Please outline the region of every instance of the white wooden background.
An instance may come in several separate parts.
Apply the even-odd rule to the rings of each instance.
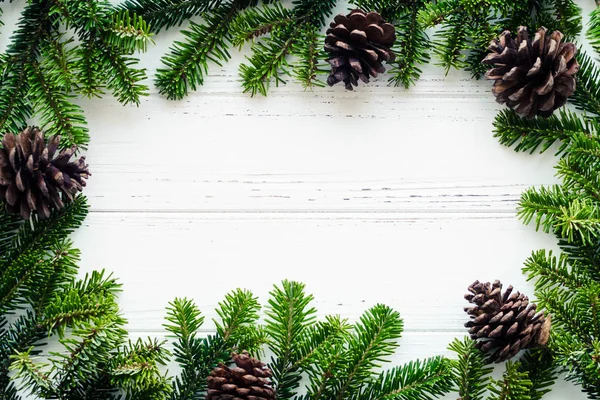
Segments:
[[[237,70],[248,51],[247,47],[223,67],[212,66],[203,88],[179,102],[166,101],[154,88],[139,108],[122,106],[111,98],[79,101],[86,113],[92,138],[87,156],[93,174],[86,191],[92,212],[73,239],[82,252],[82,272],[104,268],[114,273],[125,286],[120,301],[133,336],[161,336],[166,304],[176,296],[193,297],[210,321],[216,302],[234,287],[248,288],[265,300],[272,285],[284,279],[301,280],[315,297],[320,314],[339,314],[354,321],[364,310],[381,301],[401,311],[406,329],[393,363],[440,354],[449,354],[445,348],[452,339],[464,335],[463,293],[471,281],[500,279],[531,295],[533,288],[519,271],[532,250],[555,247],[555,239],[517,221],[514,211],[521,192],[530,186],[555,183],[552,152],[542,155],[519,154],[500,145],[492,135],[492,121],[501,107],[494,102],[489,82],[470,80],[468,73],[452,71],[447,77],[441,67],[427,66],[417,85],[409,90],[387,86],[387,75],[348,93],[341,86],[306,92],[294,82],[272,90],[267,98],[242,95]],[[162,55],[179,35],[175,28],[159,35],[150,51],[141,58],[152,76]],[[0,49],[4,49],[24,1],[3,5],[5,26],[1,28]],[[585,399],[576,387],[561,382],[546,399]],[[578,0],[587,15],[594,8],[594,0]],[[341,2],[339,12],[348,8]]]

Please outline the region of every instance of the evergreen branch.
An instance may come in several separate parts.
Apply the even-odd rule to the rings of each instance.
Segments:
[[[298,360],[297,358],[300,353],[299,345],[308,328],[314,323],[316,310],[309,305],[313,300],[313,295],[307,295],[304,291],[305,285],[297,282],[283,280],[281,287],[275,286],[270,293],[266,314],[265,329],[271,339],[268,347],[275,356],[270,366],[273,372],[273,382],[280,399],[289,399],[294,395],[294,391],[299,385],[301,376],[293,367]]]
[[[38,321],[35,314],[29,309],[25,314],[20,316],[6,328],[0,327],[0,398],[11,400],[20,400],[16,388],[9,375],[11,362],[11,357],[20,353],[28,351],[35,356],[40,352],[39,347],[43,345],[42,341],[46,336],[46,331],[38,325]],[[35,345],[38,349],[32,348]]]
[[[326,84],[318,80],[318,75],[326,73],[326,71],[319,68],[321,63],[325,60],[326,56],[321,44],[324,39],[315,28],[310,28],[302,34],[306,41],[294,43],[290,54],[297,56],[298,60],[293,73],[297,81],[302,85],[304,89],[309,89],[313,87],[322,87]]]
[[[65,352],[51,352],[52,371],[54,376],[54,395],[60,398],[67,397],[71,391],[76,390],[81,385],[80,381],[83,376],[87,380],[103,375],[105,371],[105,366],[109,363],[111,350],[121,346],[127,333],[123,328],[124,320],[113,315],[108,316],[90,321],[91,323],[74,329],[71,337],[60,339],[60,343],[64,346]]]
[[[570,260],[568,255],[563,253],[556,257],[550,250],[547,255],[546,250],[540,250],[535,252],[526,260],[523,272],[527,275],[529,280],[535,279],[535,286],[536,290],[545,290],[560,286],[564,286],[572,290],[575,290],[583,286],[585,282],[589,277],[584,268],[580,263],[576,262],[571,266],[569,264]]]
[[[535,217],[536,230],[543,229],[544,233],[554,231],[562,237],[570,241],[581,239],[584,243],[593,241],[600,233],[600,210],[595,203],[585,199],[569,199],[558,185],[548,188],[530,189],[523,194],[519,206],[518,215],[527,225]]]
[[[259,93],[266,96],[272,80],[276,86],[285,82],[281,75],[292,75],[297,68],[302,69],[295,74],[305,78],[312,79],[317,71],[315,62],[316,48],[307,47],[306,43],[314,43],[314,35],[325,23],[325,18],[330,16],[336,0],[295,0],[291,3],[295,6],[289,13],[276,7],[265,7],[261,10],[249,10],[239,15],[234,26],[234,42],[240,44],[245,39],[252,39],[259,35],[270,32],[269,37],[253,44],[252,49],[252,55],[248,58],[248,62],[240,66],[240,74],[244,93],[249,93],[253,96]],[[289,64],[286,57],[295,51],[302,57],[299,64]],[[274,15],[279,15],[283,17],[278,22]],[[287,22],[291,14],[293,21]]]
[[[309,372],[315,372],[315,367],[318,372],[318,360],[321,358],[327,358],[327,354],[330,349],[336,348],[346,340],[348,339],[348,335],[351,328],[347,321],[337,317],[328,316],[325,322],[320,321],[312,325],[305,330],[304,337],[300,339],[297,353],[294,364],[289,369],[295,371],[299,369]]]
[[[239,5],[239,0],[234,0],[222,5],[206,14],[204,23],[200,24],[191,22],[189,30],[181,31],[186,38],[185,41],[175,43],[168,54],[163,57],[162,61],[165,67],[157,69],[156,82],[160,94],[166,95],[168,99],[181,99],[187,95],[190,90],[195,90],[204,83],[204,77],[208,70],[208,62],[211,61],[219,65],[229,60],[231,56],[228,51],[230,36],[229,31],[230,25],[237,13]]]
[[[529,400],[531,391],[532,393],[532,382],[529,380],[527,372],[521,372],[519,368],[519,363],[514,363],[510,361],[506,365],[506,370],[503,375],[502,379],[493,381],[488,388],[492,395],[489,398],[489,400]]]
[[[204,398],[204,392],[207,386],[206,378],[212,369],[220,362],[224,362],[230,358],[227,345],[221,336],[211,336],[201,339],[197,337],[198,331],[204,321],[199,309],[189,299],[176,299],[169,304],[165,327],[177,340],[174,345],[174,358],[182,367],[181,375],[175,378],[172,384],[171,400],[200,400]]]
[[[487,389],[488,383],[491,380],[490,375],[493,370],[492,367],[487,366],[488,362],[484,354],[480,350],[475,347],[475,342],[466,336],[463,340],[456,339],[449,345],[449,349],[457,354],[457,359],[452,361],[452,374],[460,400],[481,400]]]
[[[250,291],[238,289],[226,295],[225,300],[219,303],[219,307],[215,310],[221,319],[221,321],[214,320],[218,336],[222,337],[229,347],[252,352],[257,352],[264,343],[264,339],[261,331],[257,328],[256,321],[260,318],[258,314],[261,308],[257,298]]]
[[[290,65],[286,62],[286,57],[291,50],[294,40],[291,34],[287,41],[277,37],[272,39],[266,43],[257,43],[252,47],[253,51],[252,57],[248,59],[250,65],[244,64],[240,65],[240,75],[242,79],[243,93],[250,93],[252,97],[259,93],[266,97],[270,86],[270,80],[274,79],[277,87],[281,83],[286,83],[280,76],[282,74],[290,74],[285,68]]]
[[[101,319],[111,318],[116,322],[122,321],[118,315],[119,310],[116,301],[116,294],[121,291],[121,285],[110,276],[104,277],[104,271],[94,271],[82,280],[77,281],[60,296],[56,297],[45,307],[44,318],[41,324],[50,330],[57,332],[59,336],[63,338],[66,327],[77,328]]]
[[[12,249],[13,242],[18,232],[19,227],[25,222],[17,215],[11,214],[4,212],[0,212],[0,255],[0,259]],[[4,208],[3,203],[0,207]]]
[[[590,113],[600,119],[600,66],[587,54],[580,49],[577,58],[580,64],[580,69],[577,75],[577,85],[575,93],[568,99],[580,109]]]
[[[389,81],[396,86],[401,85],[407,89],[416,83],[420,76],[422,71],[418,66],[423,65],[429,62],[430,56],[428,51],[429,45],[429,39],[423,28],[418,21],[419,10],[422,10],[425,3],[421,1],[409,1],[410,9],[408,12],[404,13],[395,21],[397,40],[393,50],[396,52],[396,59],[392,64],[392,68],[389,72],[392,76]]]
[[[146,52],[148,44],[153,43],[152,36],[148,23],[140,16],[134,13],[130,14],[129,10],[122,10],[114,13],[112,19],[112,26],[108,31],[105,41],[110,46],[118,49],[127,54],[131,54],[137,51],[142,52]]]
[[[586,120],[569,111],[560,110],[559,115],[554,115],[547,119],[539,118],[528,120],[521,118],[512,110],[502,110],[496,117],[494,124],[494,136],[499,138],[500,143],[506,146],[512,146],[516,144],[515,151],[528,152],[532,153],[539,148],[541,153],[547,150],[557,141],[562,143],[557,153],[563,153],[566,149],[573,137],[583,134],[588,135],[598,135],[600,131],[600,124],[596,121]]]
[[[294,15],[292,11],[283,7],[279,2],[272,5],[259,8],[250,8],[246,10],[235,19],[231,25],[232,39],[232,44],[237,47],[241,47],[246,42],[269,33],[274,30],[277,31],[288,26],[295,21]]]
[[[339,377],[330,388],[331,392],[328,398],[339,400],[351,398],[359,393],[364,382],[372,378],[374,369],[380,367],[380,363],[385,361],[387,356],[391,355],[398,345],[397,341],[400,337],[403,330],[403,322],[398,312],[386,306],[379,304],[368,310],[361,316],[360,322],[355,325],[353,334],[349,337],[344,363],[337,366],[338,370],[334,376]]]
[[[452,385],[452,376],[450,370],[450,361],[442,357],[434,357],[421,361],[417,360],[402,366],[397,367],[382,373],[373,384],[368,385],[362,389],[360,394],[357,398],[361,400],[432,400],[451,391]]]
[[[52,211],[50,217],[46,219],[41,219],[35,216],[27,223],[21,224],[11,244],[12,250],[4,255],[4,259],[11,261],[16,260],[20,255],[30,251],[34,251],[47,249],[65,238],[81,225],[88,212],[87,199],[83,196],[78,196],[72,202],[66,203],[64,209]],[[0,279],[3,275],[0,271]]]
[[[159,370],[158,365],[165,365],[168,361],[170,353],[164,348],[164,342],[149,339],[146,341],[139,339],[134,343],[130,342],[120,348],[116,355],[111,358],[108,364],[108,373],[111,378],[111,383],[122,390],[128,399],[139,398],[143,396],[150,399],[165,399],[171,392],[171,386],[165,376],[163,376]]]
[[[195,16],[199,16],[203,13],[216,7],[222,3],[222,0],[127,0],[118,6],[121,9],[129,10],[143,18],[150,26],[153,32],[157,33],[164,29],[168,29],[174,26],[179,26],[185,21]]]
[[[32,358],[29,351],[17,352],[14,356],[11,356],[12,362],[10,369],[15,371],[15,376],[22,380],[23,380],[23,385],[29,387],[33,387],[37,390],[49,393],[54,392],[53,383],[47,372],[43,371],[46,364],[36,364]]]
[[[594,10],[590,16],[589,28],[587,32],[587,37],[591,45],[592,45],[596,52],[600,53],[600,6]]]
[[[103,88],[104,84],[102,83],[104,71],[103,72],[102,54],[95,40],[84,41],[75,51],[77,55],[73,63],[76,78],[78,86],[78,91],[83,95],[89,98],[96,97],[100,98],[104,93]]]
[[[11,43],[6,51],[5,62],[0,73],[0,132],[13,131],[20,131],[24,126],[26,121],[31,115],[31,109],[26,100],[29,89],[26,68],[28,63],[37,58],[38,54],[38,46],[46,35],[51,25],[55,23],[55,18],[51,18],[48,13],[49,9],[47,3],[35,2],[26,6],[18,23],[17,29],[13,35]]]
[[[115,49],[108,47],[102,54],[101,60],[104,70],[107,75],[106,87],[111,90],[119,102],[126,104],[132,103],[139,106],[141,101],[141,96],[148,96],[148,86],[140,83],[146,79],[146,74],[145,69],[136,69],[131,67],[139,61],[135,58],[119,54]]]
[[[61,146],[68,147],[75,145],[85,148],[85,146],[89,141],[88,129],[84,127],[86,122],[81,108],[71,102],[72,96],[68,95],[65,90],[50,80],[52,75],[45,74],[38,63],[32,62],[26,69],[29,79],[29,92],[30,100],[33,110],[40,118],[41,126],[45,131],[48,136],[61,135]]]
[[[541,400],[545,394],[549,393],[557,378],[558,374],[551,352],[546,348],[536,348],[528,351],[520,358],[518,367],[520,372],[525,372],[528,378],[531,382],[531,388],[527,400]]]

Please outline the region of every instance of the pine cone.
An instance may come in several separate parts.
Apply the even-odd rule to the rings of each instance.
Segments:
[[[230,368],[221,363],[213,370],[208,378],[208,387],[207,400],[274,400],[276,396],[270,380],[272,373],[270,369],[263,363],[257,359],[252,357],[246,352],[232,355],[233,360],[237,367]]]
[[[369,82],[369,76],[375,77],[380,73],[384,73],[386,68],[382,65],[382,61],[391,62],[396,58],[390,48],[396,40],[394,25],[386,23],[378,13],[374,12],[366,13],[357,9],[346,16],[342,14],[336,16],[326,33],[325,50],[330,54],[328,61],[333,68],[327,81],[330,86],[343,81],[347,90],[351,90],[358,85],[358,78],[365,83]]]
[[[70,162],[77,147],[61,150],[55,158],[60,140],[59,136],[52,137],[45,143],[43,133],[38,128],[28,127],[16,136],[11,133],[7,133],[2,140],[2,147],[0,151],[0,200],[5,202],[7,211],[11,213],[20,214],[22,218],[28,219],[32,211],[36,212],[42,218],[47,218],[53,208],[59,209],[63,208],[65,202],[73,200],[75,196],[86,184],[86,180],[90,175],[84,156]]]
[[[465,312],[471,316],[471,320],[465,324],[469,331],[472,339],[477,340],[476,346],[486,353],[490,353],[490,358],[496,362],[502,362],[515,356],[520,350],[546,344],[549,339],[551,321],[549,317],[545,317],[543,312],[536,313],[537,305],[529,303],[528,297],[518,292],[513,293],[513,287],[509,286],[502,295],[502,284],[497,279],[493,284],[476,281],[468,287],[469,293],[464,298],[476,306],[465,308]]]
[[[576,82],[575,76],[579,69],[579,65],[575,57],[578,48],[572,43],[561,43],[563,36],[561,32],[556,31],[548,36],[546,28],[542,28],[538,30],[532,42],[529,37],[526,27],[519,27],[516,40],[512,38],[510,32],[506,31],[497,39],[492,40],[488,49],[492,52],[483,60],[483,64],[494,64],[495,68],[488,70],[485,78],[495,80],[492,91],[498,103],[504,104],[513,109],[522,117],[532,118],[537,115],[546,118],[552,115],[555,110],[563,106],[575,90]]]

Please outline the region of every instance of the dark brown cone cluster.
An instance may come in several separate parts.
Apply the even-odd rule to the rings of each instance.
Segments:
[[[357,9],[346,15],[340,14],[335,17],[326,33],[325,49],[329,54],[328,61],[333,68],[327,81],[330,87],[340,82],[344,82],[346,89],[351,90],[358,85],[359,79],[366,83],[369,82],[369,77],[375,77],[380,73],[386,72],[382,62],[391,62],[396,58],[391,48],[396,39],[395,30],[392,24],[386,23],[378,13],[374,12],[366,13]]]
[[[51,210],[63,208],[65,202],[73,200],[76,195],[86,184],[86,180],[90,175],[87,165],[83,156],[71,161],[76,149],[75,147],[62,150],[57,153],[60,137],[56,136],[50,138],[46,144],[43,133],[39,129],[32,127],[28,127],[16,136],[11,133],[7,133],[2,140],[2,147],[0,151],[0,200],[5,203],[7,211],[11,213],[20,214],[22,218],[28,219],[33,212],[38,214],[42,218],[48,218]]]
[[[551,322],[550,318],[544,316],[543,312],[536,312],[537,305],[529,303],[528,297],[518,292],[513,292],[513,287],[509,286],[502,294],[502,284],[497,280],[493,283],[482,283],[476,280],[468,289],[470,293],[464,297],[475,306],[464,309],[472,317],[465,325],[469,330],[472,339],[477,340],[477,347],[483,351],[490,354],[491,359],[496,362],[502,362],[515,356],[520,350],[546,344],[549,338]]]
[[[555,110],[563,106],[575,90],[576,82],[575,76],[579,69],[579,65],[575,57],[578,48],[572,43],[561,43],[563,36],[558,30],[549,35],[545,28],[539,29],[532,41],[529,37],[526,27],[519,27],[516,39],[512,38],[509,31],[505,31],[498,39],[494,39],[489,46],[490,53],[482,62],[486,64],[496,65],[486,73],[486,77],[495,81],[492,91],[496,97],[497,102],[504,104],[513,109],[522,117],[531,118],[538,116],[546,118],[552,115]]]
[[[232,358],[236,366],[231,368],[221,363],[213,370],[208,378],[208,388],[207,400],[274,400],[276,396],[270,380],[272,373],[270,369],[258,359],[251,357],[246,351],[238,354],[234,354]]]

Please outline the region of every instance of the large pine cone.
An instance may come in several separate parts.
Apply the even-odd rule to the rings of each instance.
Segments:
[[[77,148],[62,149],[55,157],[61,137],[55,136],[50,138],[46,145],[43,133],[38,128],[28,127],[16,136],[11,133],[7,133],[2,140],[2,147],[0,151],[0,200],[5,202],[7,211],[11,213],[20,214],[22,218],[28,219],[32,212],[36,212],[42,218],[47,218],[53,208],[58,209],[63,208],[66,201],[71,201],[86,183],[85,179],[90,176],[84,156],[70,161]]]
[[[239,354],[234,354],[232,358],[236,366],[231,368],[221,363],[213,370],[208,378],[208,389],[207,400],[274,400],[276,396],[270,380],[272,373],[270,369],[263,363],[257,359],[251,357],[246,351]]]
[[[498,103],[505,104],[523,117],[532,118],[537,115],[546,118],[552,115],[555,110],[563,106],[575,90],[576,84],[575,76],[579,69],[579,65],[575,57],[578,48],[572,43],[561,43],[563,36],[561,32],[556,31],[548,36],[546,28],[539,29],[534,39],[530,40],[526,27],[520,27],[515,41],[509,31],[505,31],[498,39],[494,39],[489,46],[490,53],[482,62],[486,64],[494,64],[496,68],[490,69],[486,74],[486,78],[496,80],[492,90]]]
[[[464,309],[472,317],[465,325],[469,330],[472,339],[477,340],[476,346],[490,355],[491,360],[498,362],[507,360],[515,356],[520,350],[546,344],[549,339],[551,322],[549,317],[545,317],[543,312],[536,312],[537,305],[530,303],[526,296],[518,292],[513,292],[513,287],[509,286],[502,295],[502,284],[497,279],[493,284],[476,281],[467,289],[471,292],[464,297],[475,306]]]
[[[326,33],[325,50],[330,53],[328,61],[333,68],[327,81],[330,87],[339,82],[344,82],[346,89],[351,90],[358,85],[358,78],[365,83],[369,82],[369,76],[375,77],[380,73],[386,72],[382,62],[392,62],[396,57],[390,48],[396,40],[395,30],[392,24],[386,23],[378,13],[374,12],[366,13],[357,9],[346,16],[342,14],[336,16]]]

